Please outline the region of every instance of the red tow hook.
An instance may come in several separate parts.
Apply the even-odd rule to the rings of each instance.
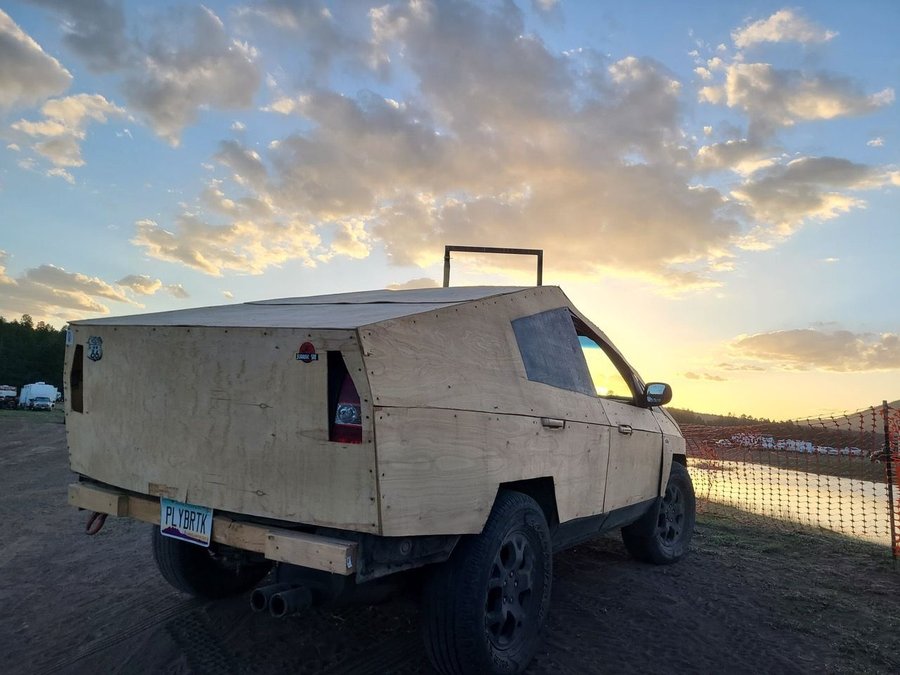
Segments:
[[[108,514],[103,513],[93,512],[87,522],[85,529],[86,534],[91,535],[95,535],[101,530],[105,523]]]

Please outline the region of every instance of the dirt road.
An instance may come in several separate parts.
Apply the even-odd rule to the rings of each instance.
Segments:
[[[191,600],[170,589],[157,574],[149,550],[149,525],[111,518],[100,534],[89,538],[82,533],[86,515],[66,506],[67,464],[63,426],[36,416],[0,415],[0,607],[0,673],[97,673],[430,673],[419,643],[418,609],[412,600],[398,599],[376,607],[318,611],[285,622],[250,613],[246,597],[216,604]],[[556,556],[552,606],[544,644],[529,673],[900,672],[900,573],[893,570],[885,549],[831,535],[773,529],[762,519],[743,522],[701,517],[691,555],[678,565],[660,569],[631,562],[617,538],[609,538]]]

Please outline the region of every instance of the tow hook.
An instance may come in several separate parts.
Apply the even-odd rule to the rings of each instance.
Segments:
[[[101,530],[105,523],[108,514],[103,513],[93,512],[87,522],[85,529],[86,535],[95,535]]]

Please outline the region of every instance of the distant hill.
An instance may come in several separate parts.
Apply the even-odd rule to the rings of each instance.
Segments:
[[[737,426],[759,424],[771,424],[777,421],[766,418],[757,418],[746,415],[725,415],[697,412],[686,409],[666,407],[679,424],[695,424],[711,426]],[[851,429],[870,428],[874,422],[870,409],[866,409],[849,413],[822,416],[823,421],[834,419],[838,426]],[[890,407],[900,410],[900,399],[889,403]],[[876,411],[876,420],[880,422],[880,416]],[[875,404],[871,407],[880,408],[880,404]]]

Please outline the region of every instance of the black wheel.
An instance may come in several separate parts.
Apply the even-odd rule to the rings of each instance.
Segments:
[[[158,526],[154,526],[152,536],[152,548],[155,561],[160,572],[167,582],[176,589],[194,596],[207,599],[219,599],[239,594],[255,586],[270,570],[272,563],[263,559],[254,560],[242,551],[213,544],[208,548],[180,541],[162,535]]]
[[[695,522],[695,498],[690,476],[685,466],[677,462],[673,461],[665,493],[643,517],[631,525],[622,528],[623,541],[630,554],[638,560],[660,565],[676,562],[686,553],[692,536]]]
[[[541,508],[531,497],[517,492],[500,492],[482,534],[462,540],[449,560],[435,569],[424,590],[424,635],[426,651],[433,666],[438,672],[448,675],[479,673],[520,673],[529,664],[538,647],[538,638],[548,611],[552,581],[552,550],[548,526]]]

